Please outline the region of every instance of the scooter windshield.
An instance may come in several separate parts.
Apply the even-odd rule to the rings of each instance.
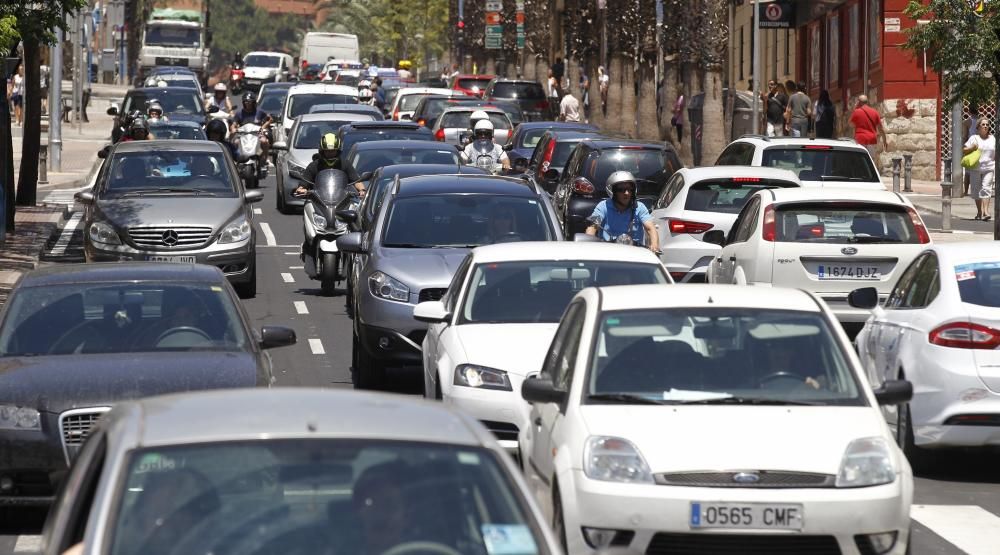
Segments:
[[[343,171],[334,169],[321,170],[317,175],[316,182],[314,190],[321,201],[328,206],[339,206],[349,195],[349,186],[347,182],[347,176]]]

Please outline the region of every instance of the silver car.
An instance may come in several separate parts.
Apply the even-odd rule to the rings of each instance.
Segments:
[[[219,267],[242,297],[256,296],[255,231],[251,204],[264,198],[260,191],[245,191],[231,158],[219,143],[207,141],[171,140],[166,141],[136,141],[119,143],[111,150],[102,167],[92,190],[75,194],[77,200],[86,206],[83,225],[85,256],[88,262],[136,260],[206,264]]]
[[[556,555],[561,551],[511,458],[503,452],[488,431],[473,418],[442,405],[394,396],[337,390],[305,389],[235,390],[170,395],[120,403],[102,417],[81,450],[43,530],[41,553],[57,555],[76,545],[84,555],[111,553],[174,555],[198,553],[267,554],[493,554]]]
[[[471,133],[470,118],[473,112],[481,110],[487,113],[494,128],[494,143],[502,145],[506,143],[509,135],[513,131],[513,126],[509,118],[504,111],[498,108],[486,107],[458,106],[445,110],[437,120],[432,130],[435,139],[454,145],[459,145],[462,133]]]
[[[335,133],[343,124],[356,122],[375,121],[381,119],[381,114],[359,112],[337,112],[304,114],[295,119],[290,131],[288,142],[278,141],[271,147],[278,152],[276,178],[277,183],[276,198],[276,207],[280,213],[290,213],[303,207],[306,198],[292,196],[292,192],[298,187],[303,172],[317,154],[321,138],[327,133]]]
[[[384,195],[374,226],[368,231],[350,233],[339,238],[336,244],[341,251],[354,253],[350,279],[354,285],[348,302],[353,314],[353,365],[357,385],[367,389],[383,383],[387,366],[417,365],[421,363],[421,345],[428,326],[413,319],[413,306],[420,302],[442,299],[455,271],[472,248],[481,245],[512,241],[557,241],[563,238],[547,193],[519,179],[476,175],[428,175],[401,179],[397,176]]]

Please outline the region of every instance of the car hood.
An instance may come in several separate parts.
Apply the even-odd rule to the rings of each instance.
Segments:
[[[272,77],[278,73],[278,68],[258,67],[244,67],[244,74],[246,78],[252,78],[259,79]]]
[[[74,408],[108,404],[122,400],[183,391],[223,388],[251,387],[258,385],[256,356],[249,352],[175,352],[150,354],[142,353],[56,355],[32,357],[12,357],[0,359],[0,403],[32,407],[40,411],[56,413]]]
[[[539,372],[558,323],[544,323],[540,324],[463,324],[455,327],[455,332],[466,354],[466,362],[474,364],[480,364],[504,370],[511,374],[523,377],[531,373]]]
[[[148,226],[174,225],[179,226],[211,226],[213,230],[218,229],[231,220],[241,206],[239,198],[230,198],[183,196],[172,197],[161,196],[155,197],[98,200],[96,205],[99,212],[114,225],[121,228],[126,228],[139,225]]]
[[[875,436],[885,437],[886,427],[878,411],[870,407],[734,406],[654,406],[582,405],[581,413],[590,434],[624,437],[636,445],[654,473],[718,470],[783,470],[829,474],[837,474],[846,448],[854,439]]]
[[[417,294],[422,288],[443,288],[448,286],[455,271],[470,250],[465,248],[421,249],[382,248],[379,252],[379,258],[376,269],[385,273],[409,286],[413,294]]]

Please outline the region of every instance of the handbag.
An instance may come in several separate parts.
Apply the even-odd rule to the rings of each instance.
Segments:
[[[978,149],[962,157],[961,162],[961,167],[968,169],[973,169],[978,168],[979,162],[981,155],[981,151],[982,150]]]

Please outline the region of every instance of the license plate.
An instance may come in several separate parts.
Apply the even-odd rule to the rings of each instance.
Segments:
[[[803,509],[801,504],[786,504],[691,502],[690,528],[763,529],[801,530],[803,526]]]
[[[182,263],[196,263],[196,256],[150,256],[146,258],[148,261],[159,262]]]
[[[325,240],[321,240],[319,245],[322,252],[334,252],[332,253],[338,252],[336,241]]]
[[[882,276],[881,269],[878,265],[827,265],[821,264],[817,266],[816,273],[818,280],[880,280]]]
[[[248,79],[245,81],[249,84],[261,84],[261,80],[255,79]]]

